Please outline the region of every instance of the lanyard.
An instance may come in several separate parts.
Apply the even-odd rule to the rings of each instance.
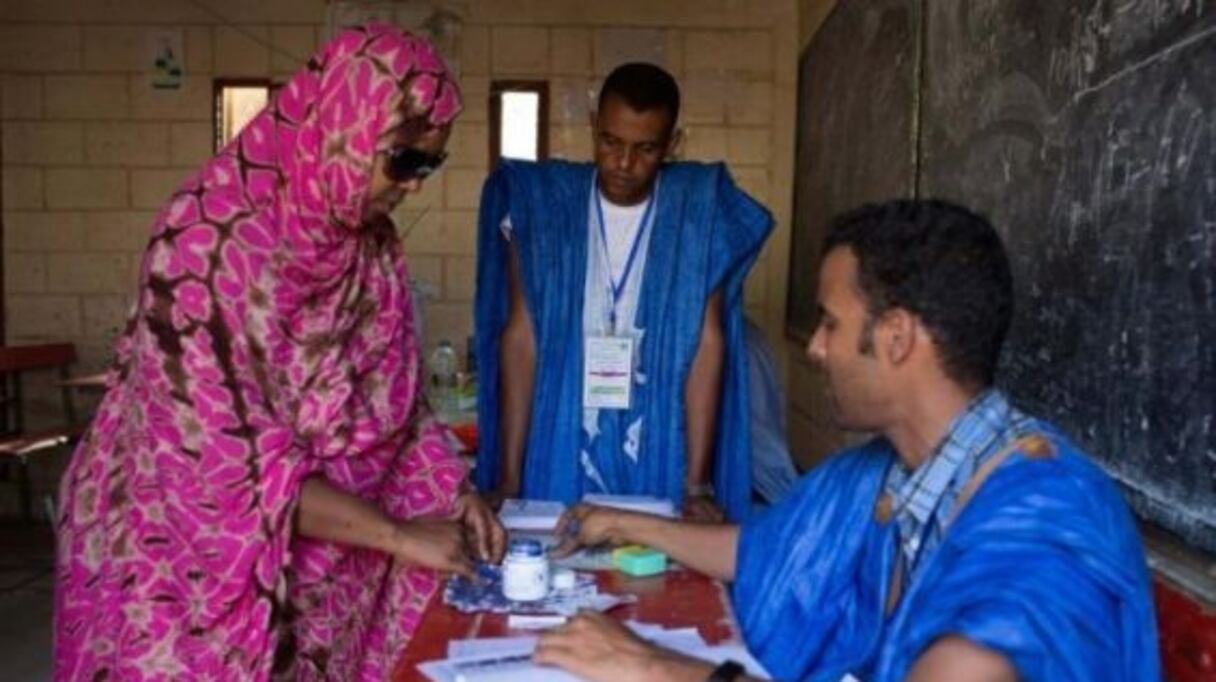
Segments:
[[[609,321],[612,333],[616,332],[617,323],[616,312],[617,306],[628,282],[633,268],[640,245],[648,227],[657,196],[657,182],[642,215],[640,223],[630,248],[625,267],[619,282],[613,280],[611,264],[608,254],[608,247],[604,215],[601,196],[597,184],[593,188],[595,206],[600,230],[602,250],[604,258],[607,278],[611,294],[611,300],[609,312]]]

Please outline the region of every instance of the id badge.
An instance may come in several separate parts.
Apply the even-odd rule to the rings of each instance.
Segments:
[[[628,337],[592,336],[585,339],[583,390],[583,408],[616,409],[629,409],[631,399],[634,340]]]

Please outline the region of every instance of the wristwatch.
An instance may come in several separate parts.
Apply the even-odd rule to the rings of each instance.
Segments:
[[[706,682],[732,682],[738,677],[746,671],[740,663],[728,659],[713,670],[706,680]]]
[[[714,489],[712,483],[688,483],[685,487],[685,494],[689,497],[714,497]]]

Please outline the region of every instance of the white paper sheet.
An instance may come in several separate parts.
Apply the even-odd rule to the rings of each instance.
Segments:
[[[499,513],[499,519],[507,530],[520,530],[552,532],[565,509],[564,503],[554,501],[538,500],[506,499],[503,503]]]
[[[539,666],[531,662],[530,657],[539,638],[532,636],[468,639],[449,642],[448,651],[449,659],[422,663],[418,667],[421,672],[434,682],[578,682],[580,678],[555,668]],[[718,664],[728,659],[737,661],[747,669],[748,674],[768,680],[768,674],[740,642],[709,646],[695,628],[666,629],[659,625],[630,621],[625,624],[636,633],[660,646],[697,658]]]
[[[652,496],[640,495],[593,494],[585,494],[582,500],[584,503],[646,513],[668,517],[675,517],[675,508],[672,500]]]

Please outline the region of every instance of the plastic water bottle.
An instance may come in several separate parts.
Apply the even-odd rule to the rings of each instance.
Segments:
[[[457,365],[457,355],[452,345],[447,339],[440,341],[431,354],[429,363],[431,375],[431,398],[436,411],[443,418],[448,417],[456,411]]]

